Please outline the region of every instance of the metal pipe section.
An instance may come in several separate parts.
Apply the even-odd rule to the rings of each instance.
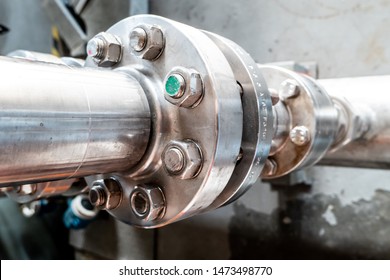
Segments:
[[[317,80],[326,90],[332,98],[335,104],[340,107],[342,111],[341,115],[345,115],[345,125],[341,127],[343,136],[319,163],[329,165],[362,167],[375,168],[382,168],[386,169],[390,168],[390,80],[390,76],[373,76],[371,77],[345,78],[337,79]]]
[[[17,185],[17,184],[79,177],[95,174],[127,170],[137,164],[145,152],[148,142],[151,122],[149,107],[143,90],[136,80],[123,72],[83,68],[77,68],[49,63],[33,62],[21,59],[0,57],[0,186]]]

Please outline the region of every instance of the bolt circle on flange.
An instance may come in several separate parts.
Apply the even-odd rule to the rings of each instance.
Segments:
[[[162,218],[164,216],[166,208],[166,203],[164,195],[162,191],[159,187],[155,186],[139,185],[134,188],[130,195],[130,202],[131,208],[135,216],[139,219],[147,221],[151,221]]]

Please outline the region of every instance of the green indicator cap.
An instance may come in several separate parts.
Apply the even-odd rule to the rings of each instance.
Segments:
[[[184,80],[180,75],[174,74],[172,75],[170,75],[167,80],[165,85],[165,89],[168,95],[172,97],[180,97],[183,93]]]

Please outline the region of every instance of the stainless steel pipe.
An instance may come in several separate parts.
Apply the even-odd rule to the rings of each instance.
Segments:
[[[116,71],[104,71],[96,69],[76,68],[49,63],[32,62],[20,59],[0,57],[0,185],[2,185],[70,178],[129,169],[140,160],[147,147],[150,129],[150,111],[144,92],[136,80],[124,73]]]
[[[335,147],[327,153],[320,163],[330,165],[362,167],[375,168],[382,168],[386,169],[390,168],[390,76],[374,76],[370,77],[344,78],[339,79],[319,80],[318,81],[335,101],[342,103],[346,109],[349,120],[349,127],[346,127],[347,134],[344,138],[344,142]]]

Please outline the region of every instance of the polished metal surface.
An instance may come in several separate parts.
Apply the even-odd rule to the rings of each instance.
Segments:
[[[273,125],[274,131],[271,148],[268,156],[272,156],[283,148],[284,144],[287,140],[289,136],[290,126],[290,115],[288,110],[284,102],[280,101],[279,95],[276,90],[272,89],[271,88],[271,92],[275,92],[275,96],[277,96],[278,102],[273,105],[273,115],[274,121]]]
[[[145,151],[149,137],[150,121],[149,107],[142,89],[136,81],[126,74],[112,71],[108,72],[54,64],[32,62],[25,60],[0,57],[0,65],[2,81],[0,87],[0,144],[0,184],[5,185],[11,184],[16,185],[22,182],[47,181],[129,169],[138,163]]]
[[[345,78],[322,80],[318,81],[326,90],[332,98],[339,102],[347,112],[347,116],[348,124],[344,138],[330,151],[326,155],[320,163],[330,165],[353,166],[375,168],[390,168],[390,156],[388,149],[390,146],[390,105],[388,94],[390,91],[390,76],[374,76],[368,77]]]
[[[242,119],[238,119],[238,116],[232,116],[231,122],[242,122],[243,126],[239,158],[237,157],[235,163],[235,168],[232,176],[223,191],[209,208],[216,208],[224,204],[229,203],[235,200],[247,191],[250,186],[256,181],[259,176],[270,151],[271,141],[273,134],[273,127],[272,104],[270,94],[261,72],[254,61],[246,51],[232,41],[212,33],[205,32],[221,50],[226,57],[232,69],[239,88],[243,113]]]
[[[264,179],[277,178],[316,163],[326,154],[339,155],[347,147],[356,143],[369,143],[384,131],[390,122],[385,119],[375,124],[386,108],[358,104],[361,100],[345,98],[343,94],[349,82],[323,81],[325,88],[312,78],[290,70],[270,65],[259,65],[239,46],[225,38],[156,16],[141,15],[126,19],[94,37],[87,46],[88,57],[85,65],[69,58],[63,59],[21,52],[12,54],[32,60],[1,59],[0,64],[9,71],[5,75],[10,81],[0,86],[12,93],[12,99],[6,94],[0,97],[1,121],[5,132],[0,141],[9,152],[0,156],[6,166],[0,180],[3,185],[22,185],[7,194],[24,203],[42,197],[46,187],[38,181],[83,177],[90,188],[89,197],[92,204],[126,223],[144,228],[159,227],[231,203],[245,193],[261,174]],[[24,81],[22,85],[14,86],[16,77]],[[59,90],[54,96],[48,93],[54,88]],[[331,97],[326,91],[328,87],[335,92]],[[69,189],[76,182],[65,184]],[[17,161],[11,162],[11,152]],[[338,161],[326,157],[332,164]],[[105,67],[105,71],[95,69]],[[42,60],[50,63],[38,63]]]
[[[389,185],[385,183],[389,180],[389,172],[382,170],[368,170],[352,168],[316,167],[307,171],[310,176],[315,175],[315,182],[310,193],[305,192],[298,200],[289,198],[287,206],[282,203],[284,190],[289,194],[298,188],[287,186],[276,191],[267,184],[256,183],[248,193],[230,206],[158,230],[158,238],[154,241],[158,248],[149,258],[160,259],[217,259],[230,258],[247,259],[255,256],[262,259],[289,258],[388,258],[389,239],[385,229]],[[321,77],[339,77],[390,73],[388,60],[389,54],[388,18],[389,8],[388,1],[376,0],[367,2],[362,0],[344,1],[333,0],[327,1],[260,1],[256,0],[242,1],[223,1],[158,0],[150,1],[153,14],[159,14],[225,36],[239,43],[259,62],[268,62],[292,59],[298,61],[317,60]],[[77,247],[84,251],[100,252],[100,256],[123,259],[134,258],[145,258],[144,253],[153,250],[145,244],[144,234],[154,235],[155,231],[140,231],[116,221],[110,224],[106,219],[92,224],[86,233],[78,233],[78,238],[84,239],[85,246]],[[322,215],[329,205],[337,219],[338,225],[329,225]],[[339,198],[349,216],[343,216],[337,202]],[[330,200],[323,199],[324,192],[329,195]],[[364,215],[372,208],[372,216]]]

